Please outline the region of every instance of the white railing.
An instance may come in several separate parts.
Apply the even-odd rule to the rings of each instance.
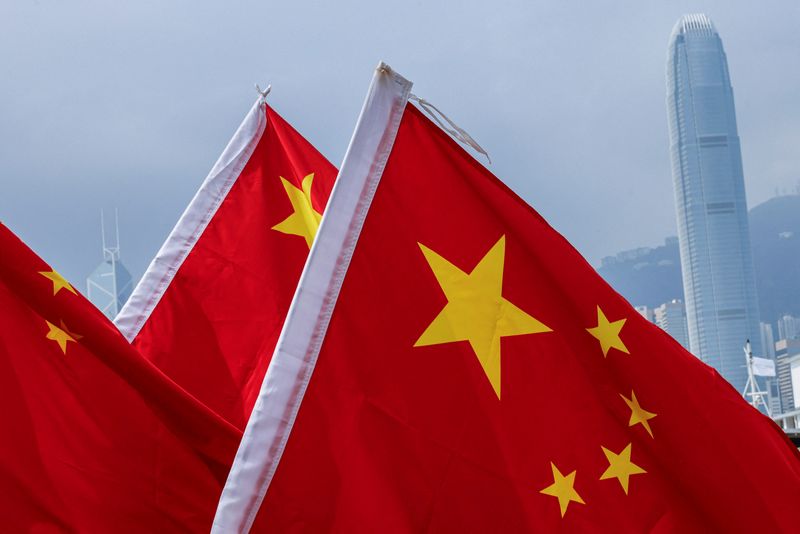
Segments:
[[[773,416],[773,420],[781,426],[786,431],[792,431],[795,433],[800,432],[800,409]]]

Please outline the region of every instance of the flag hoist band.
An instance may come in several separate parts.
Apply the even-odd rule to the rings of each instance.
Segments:
[[[121,333],[131,342],[135,339],[166,291],[175,275],[213,217],[253,153],[265,130],[267,119],[264,109],[264,96],[260,96],[254,104],[203,182],[201,186],[179,220],[114,321]]]
[[[313,371],[330,318],[362,226],[391,150],[413,84],[381,62],[376,70],[328,204],[335,208],[325,210],[319,230],[287,315],[286,321],[219,502],[212,529],[213,533],[247,532],[251,527],[279,463]]]
[[[236,427],[243,430],[256,399],[336,174],[336,168],[266,102],[263,90],[165,242],[116,320],[117,326],[142,355],[190,393]]]

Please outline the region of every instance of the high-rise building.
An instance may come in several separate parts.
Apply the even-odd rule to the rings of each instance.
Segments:
[[[733,95],[726,57],[720,37],[712,22],[704,15],[686,15],[676,23],[670,39],[667,64],[667,102],[671,157],[690,351],[714,367],[741,392],[747,378],[743,346],[748,338],[752,343],[754,354],[761,354],[759,321],[739,139],[736,122]]]
[[[647,320],[652,323],[656,323],[655,322],[654,310],[644,305],[639,306],[634,306],[635,310]]]
[[[771,323],[766,323],[760,322],[761,340],[761,345],[763,353],[763,357],[773,359],[776,357],[775,348],[775,339]]]
[[[103,260],[87,279],[87,298],[112,321],[132,293],[132,277],[120,260],[120,254],[118,224],[115,216],[115,234],[116,240],[114,246],[106,243],[105,222],[101,211],[101,228],[103,251]]]
[[[800,408],[800,340],[796,339],[783,339],[776,342],[777,381],[780,390],[781,410],[784,413],[791,412]]]
[[[657,307],[654,311],[655,324],[665,331],[685,348],[689,349],[689,343],[685,308],[683,302],[676,299]]]
[[[794,339],[800,337],[800,318],[786,314],[779,318],[777,322],[779,334],[779,339]]]

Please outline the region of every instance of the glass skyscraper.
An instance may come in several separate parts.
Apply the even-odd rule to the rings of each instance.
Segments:
[[[741,155],[735,115],[733,94],[726,57],[720,37],[712,23],[705,15],[685,15],[677,22],[670,38],[667,63],[667,103],[672,167],[690,350],[701,359],[714,367],[741,392],[747,377],[743,347],[747,339],[751,341],[754,354],[761,356],[759,318],[750,242]]]
[[[87,279],[87,298],[110,319],[114,319],[132,293],[132,278],[129,272],[119,260],[118,256],[107,256]]]
[[[101,210],[101,233],[102,239],[103,261],[92,273],[87,279],[87,298],[110,319],[114,319],[132,293],[132,278],[129,272],[120,261],[119,228],[116,211],[114,219],[114,232],[115,240],[113,245],[107,242],[105,218]]]

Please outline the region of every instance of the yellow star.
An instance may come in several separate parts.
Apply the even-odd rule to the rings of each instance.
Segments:
[[[657,416],[657,414],[642,409],[632,389],[630,400],[620,393],[620,395],[631,410],[631,414],[629,422],[629,428],[637,424],[641,424],[652,438],[654,436],[648,422],[648,420]]]
[[[630,354],[627,348],[620,338],[620,332],[626,322],[625,318],[611,322],[610,323],[598,305],[597,307],[598,326],[585,329],[600,342],[604,357],[606,356],[611,348],[615,348],[627,354]]]
[[[65,289],[73,293],[73,294],[77,294],[75,290],[67,280],[62,277],[59,273],[54,270],[49,271],[39,271],[38,273],[51,281],[53,285],[53,295],[55,296],[61,289]]]
[[[310,249],[317,231],[322,215],[313,208],[311,197],[311,190],[314,177],[314,172],[304,178],[301,185],[302,190],[284,178],[280,177],[285,191],[294,211],[289,217],[271,228],[284,234],[302,236]]]
[[[601,448],[609,462],[609,466],[601,476],[599,480],[614,478],[618,479],[625,493],[628,494],[629,480],[631,475],[646,473],[646,471],[631,461],[631,452],[632,444],[629,443],[618,455],[602,446]]]
[[[570,502],[576,502],[582,504],[586,504],[574,488],[574,484],[576,475],[576,470],[565,476],[559,471],[553,462],[551,462],[552,473],[554,481],[553,484],[541,490],[540,493],[552,496],[558,498],[561,514],[563,518]]]
[[[49,329],[48,333],[46,334],[46,338],[57,343],[64,354],[66,354],[68,342],[76,342],[83,337],[81,336],[69,331],[63,320],[60,322],[61,328],[47,321],[45,321]]]
[[[499,399],[501,394],[501,365],[500,346],[502,337],[547,332],[552,330],[501,296],[504,264],[505,236],[502,236],[479,262],[469,274],[464,272],[448,261],[423,245],[419,245],[448,302],[415,343],[416,347],[463,341],[468,341]]]

